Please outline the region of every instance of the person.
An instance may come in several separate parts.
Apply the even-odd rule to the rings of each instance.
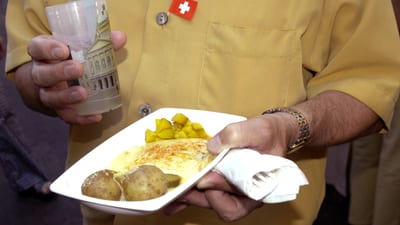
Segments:
[[[397,205],[400,200],[400,195],[397,188],[400,184],[400,166],[398,162],[400,155],[399,149],[400,147],[400,101],[397,102],[392,122],[392,129],[387,133],[383,135],[379,134],[372,134],[368,136],[357,139],[352,142],[352,153],[350,175],[350,194],[349,217],[349,223],[353,225],[364,225],[368,224],[375,225],[396,225],[400,223],[400,211]]]
[[[0,83],[0,163],[3,169],[4,174],[13,190],[22,195],[27,196],[33,196],[45,199],[53,196],[49,188],[51,183],[40,168],[38,167],[36,162],[30,157],[28,152],[29,146],[25,144],[25,137],[22,136],[23,132],[15,113],[7,97],[6,90],[7,90],[3,84],[5,80],[1,78]],[[0,60],[5,56],[5,46],[3,38],[0,37]]]
[[[59,117],[71,124],[67,165],[71,165],[89,151],[115,133],[154,110],[164,107],[192,108],[236,114],[248,117],[246,121],[230,124],[209,140],[208,146],[210,153],[217,154],[223,147],[248,147],[264,153],[287,157],[297,163],[307,177],[310,184],[302,188],[296,200],[277,204],[263,204],[240,194],[219,174],[210,171],[194,188],[159,212],[144,216],[109,215],[82,205],[84,224],[183,224],[187,225],[198,224],[284,224],[311,225],[315,219],[324,196],[325,155],[327,146],[346,142],[354,138],[374,132],[390,129],[394,103],[399,94],[400,47],[391,1],[360,0],[256,1],[246,2],[241,1],[187,0],[155,1],[107,0],[112,30],[112,40],[116,53],[123,106],[108,113],[84,116],[77,115],[75,106],[86,99],[88,93],[80,86],[68,86],[66,80],[75,79],[82,75],[82,67],[77,61],[67,60],[69,54],[68,47],[51,37],[44,7],[52,1],[16,0],[9,2],[7,14],[8,39],[7,76],[14,81],[26,104],[37,111]],[[169,7],[185,3],[198,5],[188,9],[193,17],[188,19],[169,12]],[[287,150],[298,150],[288,156]]]

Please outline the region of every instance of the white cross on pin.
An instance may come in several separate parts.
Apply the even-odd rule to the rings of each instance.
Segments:
[[[185,14],[185,13],[190,11],[190,8],[189,3],[190,2],[186,1],[182,4],[182,2],[179,6],[180,12],[180,14]]]

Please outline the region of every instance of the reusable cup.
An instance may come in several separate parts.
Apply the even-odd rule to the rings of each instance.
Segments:
[[[70,58],[78,61],[83,65],[84,73],[80,79],[70,81],[68,85],[79,85],[85,88],[88,93],[88,99],[77,106],[78,114],[83,115],[96,114],[110,111],[121,106],[121,99],[119,91],[119,86],[118,75],[116,67],[114,52],[111,41],[109,18],[107,13],[106,0],[78,0],[49,6],[45,9],[53,36],[57,39],[64,42],[70,49]]]

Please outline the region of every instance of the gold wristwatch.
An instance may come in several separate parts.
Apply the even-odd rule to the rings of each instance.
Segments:
[[[308,122],[302,113],[296,110],[290,108],[286,108],[282,107],[283,108],[272,108],[265,111],[261,114],[271,114],[277,112],[283,112],[291,114],[297,120],[299,127],[299,136],[294,144],[289,145],[287,149],[287,154],[289,154],[293,153],[297,151],[303,147],[310,137],[310,131]]]

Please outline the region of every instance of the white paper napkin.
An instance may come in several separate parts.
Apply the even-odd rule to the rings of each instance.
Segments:
[[[276,203],[294,200],[299,192],[300,186],[308,184],[308,181],[304,174],[294,162],[285,158],[271,155],[263,154],[251,149],[234,149],[229,151],[227,155],[217,164],[214,170],[222,174],[233,184],[249,197],[255,200],[264,202],[265,203]]]

